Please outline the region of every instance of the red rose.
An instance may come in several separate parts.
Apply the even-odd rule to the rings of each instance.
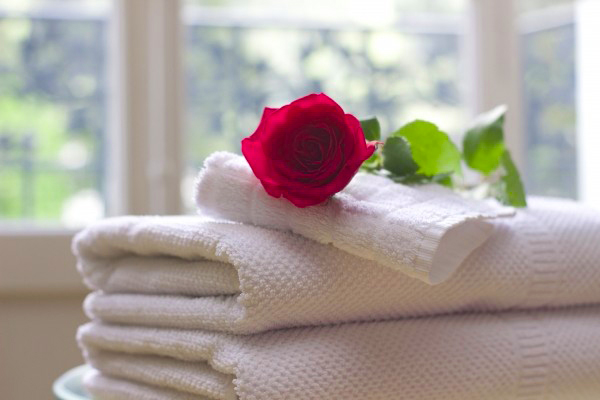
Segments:
[[[353,115],[346,114],[336,102],[324,94],[311,94],[278,109],[265,108],[259,126],[251,136],[242,140],[242,152],[256,176],[261,182],[267,193],[275,198],[284,197],[298,207],[305,207],[321,203],[344,188],[354,176],[363,162],[372,155],[376,147],[373,142],[366,142],[360,123]]]

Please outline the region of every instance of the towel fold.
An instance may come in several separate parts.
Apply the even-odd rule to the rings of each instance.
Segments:
[[[88,362],[101,373],[121,381],[119,388],[137,398],[137,390],[166,390],[218,399],[440,399],[449,400],[526,398],[595,400],[600,390],[600,310],[597,306],[574,309],[452,316],[281,330],[244,336],[193,330],[179,330],[105,325],[93,322],[80,328],[78,338]],[[105,384],[95,381],[92,391],[99,391]],[[112,382],[107,382],[111,389],[116,390]]]
[[[431,286],[388,268],[294,234],[245,225],[214,221],[201,217],[121,217],[98,222],[78,234],[74,242],[74,250],[79,259],[78,266],[87,284],[98,292],[91,294],[85,302],[86,313],[91,317],[115,323],[205,329],[239,333],[252,333],[274,328],[431,315],[461,311],[486,311],[600,303],[600,248],[597,241],[600,236],[600,216],[569,201],[531,199],[529,208],[510,218],[493,220],[493,236],[469,257],[450,280],[440,285]]]
[[[289,230],[319,242],[332,245],[360,257],[375,261],[431,284],[436,284],[447,280],[470,253],[487,239],[491,233],[491,225],[485,221],[500,216],[512,215],[515,211],[509,207],[504,207],[492,200],[484,202],[464,199],[451,191],[438,185],[423,186],[415,188],[395,183],[386,178],[372,175],[358,174],[344,190],[333,197],[325,204],[301,209],[296,207],[286,200],[273,198],[267,194],[243,157],[225,152],[217,152],[208,158],[203,169],[199,174],[196,187],[196,199],[198,207],[206,214],[230,220],[278,229]]]
[[[85,374],[83,379],[83,383],[87,391],[91,394],[93,399],[112,400],[167,400],[208,400],[209,398],[166,388],[148,385],[142,383],[116,378],[99,373],[96,369]]]

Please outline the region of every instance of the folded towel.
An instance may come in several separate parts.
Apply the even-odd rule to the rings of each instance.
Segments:
[[[118,323],[217,330],[241,333],[249,333],[284,327],[429,315],[459,311],[482,311],[600,303],[600,245],[600,215],[581,209],[576,202],[532,198],[529,208],[510,218],[493,220],[493,236],[469,257],[453,277],[443,284],[431,286],[373,262],[356,257],[338,249],[289,233],[245,225],[212,221],[199,217],[121,217],[98,222],[78,234],[74,242],[74,250],[79,258],[79,268],[89,287],[103,292],[90,294],[84,306],[90,317]]]
[[[358,174],[347,187],[325,204],[301,209],[294,206],[287,200],[274,198],[268,195],[252,172],[244,158],[230,153],[218,152],[208,158],[197,180],[196,193],[197,205],[205,214],[224,218],[229,220],[292,231],[319,242],[332,245],[360,257],[375,261],[431,284],[443,282],[451,276],[466,257],[489,237],[492,227],[483,219],[514,214],[514,209],[501,206],[492,200],[484,202],[464,199],[451,191],[438,185],[423,186],[415,188],[395,183],[384,177]]]
[[[210,398],[204,396],[200,396],[175,390],[154,386],[144,384],[127,380],[119,379],[109,376],[104,375],[93,369],[85,375],[83,379],[84,386],[94,399],[105,400],[167,400],[205,400]]]
[[[491,399],[597,399],[600,393],[600,307],[585,307],[578,309],[451,316],[282,330],[243,336],[188,330],[177,330],[105,325],[93,322],[80,328],[78,338],[88,362],[103,374],[137,384],[149,392],[154,387],[218,399],[442,399],[446,400]],[[131,398],[137,398],[138,387],[123,385],[118,389],[131,392]],[[98,392],[103,384],[96,382],[93,391]]]

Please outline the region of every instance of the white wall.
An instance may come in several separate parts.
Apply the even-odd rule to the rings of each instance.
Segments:
[[[52,399],[51,386],[54,380],[66,370],[83,363],[81,354],[75,342],[76,328],[86,320],[81,308],[84,295],[71,295],[41,296],[26,296],[21,298],[12,296],[0,298],[0,397],[4,400],[23,400]]]
[[[75,268],[75,260],[70,251],[71,234],[50,232],[33,234],[3,232],[0,236],[0,400],[32,400],[53,398],[51,392],[52,382],[65,371],[84,362],[75,341],[76,328],[87,320],[82,311],[82,304],[86,291]]]

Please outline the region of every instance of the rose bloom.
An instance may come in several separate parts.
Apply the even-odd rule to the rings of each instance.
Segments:
[[[376,147],[375,143],[366,141],[359,121],[352,115],[346,114],[336,102],[324,94],[310,94],[278,109],[265,108],[259,126],[251,136],[242,140],[242,153],[268,194],[274,197],[284,197],[298,207],[306,207],[322,203],[345,187],[357,172],[362,163],[372,155]]]

